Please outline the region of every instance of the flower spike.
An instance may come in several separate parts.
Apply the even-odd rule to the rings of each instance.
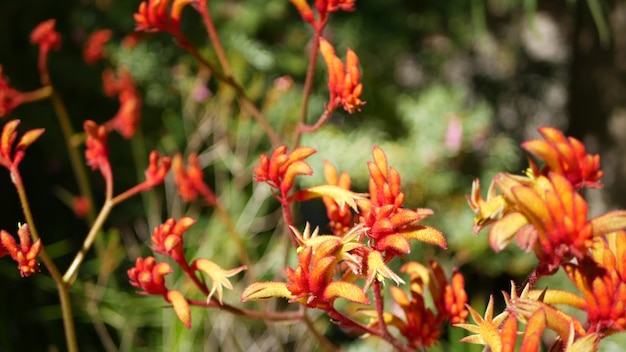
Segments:
[[[36,129],[28,131],[24,134],[16,145],[15,144],[17,137],[17,132],[16,130],[21,120],[11,120],[5,124],[0,137],[0,164],[8,169],[16,168],[25,156],[25,150],[43,134],[44,129]]]
[[[363,87],[360,81],[360,75],[358,58],[354,52],[349,48],[347,52],[345,65],[335,54],[334,47],[325,39],[320,37],[320,50],[328,68],[328,86],[330,94],[329,103],[326,108],[328,111],[332,111],[341,105],[350,115],[356,111],[360,111],[360,107],[366,103],[360,99]]]
[[[42,248],[41,240],[39,239],[32,244],[30,232],[27,224],[23,225],[19,225],[18,232],[18,236],[20,240],[20,246],[17,245],[13,237],[4,230],[0,230],[0,257],[4,255],[9,254],[18,264],[18,268],[22,277],[27,277],[39,271],[39,264],[36,259]]]

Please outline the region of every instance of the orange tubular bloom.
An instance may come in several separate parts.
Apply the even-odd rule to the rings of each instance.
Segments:
[[[599,180],[603,174],[600,168],[600,155],[595,155],[587,154],[585,146],[578,140],[572,137],[566,137],[559,130],[549,127],[540,127],[539,131],[545,140],[530,140],[523,143],[521,147],[545,162],[545,165],[541,171],[541,174],[546,175],[551,172],[560,174],[567,178],[572,185],[577,189],[588,187],[599,188],[603,186]],[[533,162],[534,173],[538,174],[536,167]]]
[[[83,59],[87,64],[92,65],[103,59],[106,52],[105,48],[105,44],[110,40],[112,35],[112,31],[107,29],[99,30],[93,32],[87,40],[84,45],[83,50]]]
[[[87,134],[85,155],[87,160],[87,165],[91,167],[94,170],[99,169],[103,176],[107,179],[112,176],[108,156],[108,145],[107,140],[108,134],[105,126],[98,126],[94,121],[87,120],[84,124],[84,129]]]
[[[120,103],[120,108],[114,117],[104,124],[108,130],[114,129],[120,133],[124,138],[129,139],[133,137],[139,124],[141,117],[141,113],[142,99],[137,89],[134,81],[130,73],[127,69],[123,68],[118,71],[119,78],[116,80],[113,74],[110,70],[105,70],[102,75],[103,85],[106,95],[111,96],[118,94],[118,98]]]
[[[135,267],[132,268],[127,271],[131,285],[144,290],[138,293],[143,294],[150,294],[161,295],[165,294],[168,290],[165,286],[165,281],[164,276],[173,272],[172,268],[168,263],[164,262],[157,263],[154,257],[149,256],[145,258],[137,258]]]
[[[16,168],[25,156],[25,150],[43,134],[44,129],[36,129],[28,131],[25,133],[16,145],[14,145],[17,138],[17,133],[16,129],[20,122],[20,120],[11,120],[5,124],[0,137],[0,164],[8,169]]]
[[[207,205],[216,205],[216,199],[215,195],[208,185],[203,181],[203,172],[199,165],[197,154],[193,153],[188,156],[188,166],[186,169],[183,164],[183,159],[180,154],[176,154],[173,159],[172,164],[175,180],[180,195],[186,202],[190,202],[196,199],[199,195],[204,199]]]
[[[327,210],[327,215],[330,221],[329,226],[335,235],[340,236],[350,230],[354,224],[355,220],[351,209],[346,205],[341,206],[332,198],[326,196],[322,198]],[[324,165],[324,175],[328,185],[335,185],[347,190],[349,190],[351,182],[349,175],[345,171],[338,175],[336,170],[332,164],[325,160]]]
[[[280,198],[286,200],[286,196],[293,186],[296,176],[301,175],[312,175],[313,171],[309,164],[302,160],[316,152],[313,148],[307,147],[299,147],[287,154],[287,146],[280,146],[275,149],[270,157],[264,154],[260,158],[259,166],[253,169],[255,181],[260,182],[265,182],[272,187],[278,189]]]
[[[298,265],[297,269],[287,268],[286,275],[290,282],[286,286],[293,296],[293,301],[297,301],[309,307],[327,310],[333,310],[333,302],[338,298],[343,298],[355,303],[369,304],[369,299],[362,289],[351,283],[333,280],[337,266],[345,249],[339,239],[333,236],[332,240],[322,242],[315,246],[302,247],[298,254]]]
[[[432,261],[429,268],[417,262],[409,262],[402,266],[401,271],[407,273],[410,277],[410,284],[411,292],[410,298],[401,288],[390,286],[391,296],[404,312],[403,316],[398,316],[392,313],[389,319],[389,324],[396,327],[413,348],[428,347],[438,342],[445,321],[448,320],[452,323],[464,323],[470,312],[464,307],[467,302],[467,296],[461,274],[455,271],[449,283],[441,267],[437,262]],[[427,287],[437,311],[437,313],[426,307],[424,295]],[[378,324],[376,321],[370,325]]]
[[[32,243],[29,229],[27,224],[19,226],[18,235],[20,242],[19,247],[12,236],[3,230],[0,230],[0,257],[4,255],[9,254],[18,264],[18,268],[22,277],[30,276],[39,270],[39,264],[36,259],[40,252],[42,247],[41,240],[39,239],[33,243]]]
[[[588,259],[575,264],[569,264],[565,266],[566,272],[570,278],[582,292],[585,298],[588,324],[587,332],[599,332],[606,335],[626,330],[626,233],[622,230],[603,237],[596,239],[592,252],[592,259]]]
[[[420,209],[412,210],[401,207],[404,202],[404,194],[400,190],[401,181],[398,172],[388,166],[386,155],[379,147],[375,147],[373,150],[374,162],[368,162],[370,177],[369,187],[370,191],[370,199],[361,199],[357,200],[361,215],[360,220],[369,230],[365,233],[373,242],[370,246],[377,251],[386,252],[388,256],[404,255],[410,252],[409,239],[415,239],[445,248],[447,244],[441,232],[433,228],[417,224],[423,219],[433,214],[431,209]]]
[[[360,79],[360,75],[358,58],[354,52],[349,48],[347,52],[345,65],[335,54],[334,49],[330,43],[323,38],[320,38],[320,50],[328,68],[329,73],[328,80],[328,85],[330,94],[329,103],[326,110],[332,111],[341,105],[349,113],[360,111],[360,107],[366,103],[360,99],[363,88]]]
[[[182,9],[187,5],[194,2],[194,0],[146,0],[141,3],[137,13],[133,14],[136,22],[136,31],[157,32],[161,31],[176,34],[180,33],[179,29],[180,25]],[[168,6],[172,3],[170,13],[168,13]]]
[[[147,187],[153,187],[162,183],[164,180],[171,166],[171,159],[168,157],[160,157],[159,153],[155,151],[152,151],[149,157],[149,165],[145,172],[146,180],[144,183]]]

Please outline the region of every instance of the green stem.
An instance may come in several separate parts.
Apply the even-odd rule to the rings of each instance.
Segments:
[[[71,125],[70,119],[64,104],[59,94],[53,89],[51,93],[50,98],[52,104],[60,127],[64,138],[70,161],[80,192],[87,200],[89,205],[89,210],[87,216],[89,224],[93,224],[95,217],[94,198],[89,184],[89,180],[86,167],[80,154],[73,142],[74,131]]]
[[[39,256],[55,282],[59,296],[62,314],[64,329],[68,351],[73,352],[78,351],[78,347],[69,292],[69,288],[63,280],[60,272],[47,252],[43,243],[41,249]],[[10,167],[11,178],[16,188],[25,218],[29,228],[33,241],[40,239],[32,214],[21,176],[16,166]]]
[[[105,202],[85,239],[81,248],[77,253],[69,268],[67,270],[63,276],[63,282],[69,285],[72,283],[76,274],[86,255],[103,226],[105,221],[108,217],[115,204],[112,199]]]

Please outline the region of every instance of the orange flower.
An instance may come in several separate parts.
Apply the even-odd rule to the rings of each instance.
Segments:
[[[350,208],[345,204],[340,205],[333,197],[324,196],[322,199],[325,205],[327,211],[327,215],[330,221],[329,226],[335,235],[340,236],[346,233],[354,224],[354,217]],[[338,175],[336,170],[332,164],[325,160],[324,165],[324,173],[327,184],[341,187],[343,189],[349,190],[351,182],[349,175],[345,171]]]
[[[541,263],[538,270],[539,275],[551,273],[564,263],[574,258],[581,260],[588,254],[594,238],[620,229],[626,226],[626,211],[614,211],[587,221],[587,203],[566,178],[558,173],[549,173],[547,177],[541,175],[533,180],[502,173],[494,177],[494,182],[502,192],[501,196],[491,197],[492,201],[503,206],[498,212],[504,215],[494,221],[489,233],[490,242],[493,249],[499,251],[506,247],[515,236],[522,247],[529,250],[533,248]],[[482,205],[489,207],[489,200]]]
[[[554,128],[548,127],[542,127],[538,130],[545,140],[530,140],[522,143],[522,148],[533,154],[544,161],[545,165],[541,171],[541,174],[546,175],[550,172],[561,174],[568,179],[571,184],[577,189],[584,187],[590,187],[599,188],[603,185],[599,181],[603,174],[600,169],[600,159],[599,155],[586,154],[585,146],[578,140],[572,137],[565,137],[562,132]],[[532,164],[534,174],[538,174],[537,166]]]
[[[88,119],[84,124],[84,129],[87,134],[85,155],[87,160],[87,165],[91,167],[94,170],[99,169],[106,180],[112,177],[108,156],[108,145],[107,141],[108,133],[105,126],[99,126],[94,122]]]
[[[576,264],[569,264],[565,266],[566,272],[570,278],[582,292],[585,298],[588,324],[587,332],[598,332],[604,335],[608,335],[626,330],[626,231],[617,231],[603,238],[597,238],[592,249],[592,259],[586,259]]]
[[[318,17],[316,22],[312,9],[309,4],[304,0],[290,0],[290,1],[300,13],[303,19],[315,28],[320,31],[324,28],[329,18],[329,14],[341,10],[348,12],[351,12],[355,10],[355,4],[356,0],[316,0],[314,5],[318,13]]]
[[[343,298],[356,303],[369,304],[369,300],[361,288],[349,282],[333,280],[337,265],[341,259],[344,248],[340,240],[333,236],[336,241],[330,239],[313,246],[301,247],[298,254],[298,265],[297,269],[287,268],[286,275],[290,282],[286,286],[293,296],[293,300],[305,305],[325,310],[333,310],[333,301],[338,298]]]
[[[175,219],[171,218],[167,220],[161,225],[155,227],[151,239],[154,245],[152,248],[155,252],[171,257],[178,263],[186,263],[185,261],[183,249],[183,233],[187,231],[196,221],[189,217],[184,217],[176,221]]]
[[[354,52],[349,48],[347,52],[345,65],[335,54],[334,49],[330,43],[323,38],[320,38],[320,50],[328,68],[329,73],[328,80],[328,85],[330,94],[329,103],[325,109],[332,111],[341,105],[349,113],[360,111],[360,107],[366,103],[360,99],[363,87],[360,81],[360,75],[358,58]]]
[[[467,295],[464,289],[463,278],[459,272],[455,271],[449,283],[441,267],[437,262],[432,261],[429,268],[417,262],[407,262],[400,270],[410,275],[410,297],[401,289],[394,286],[390,287],[392,297],[402,310],[404,314],[400,316],[393,313],[385,313],[385,321],[390,325],[396,327],[407,340],[410,346],[414,348],[428,347],[438,342],[445,321],[448,320],[452,323],[463,323],[469,314],[465,305],[467,301]],[[424,295],[427,286],[437,311],[437,313],[426,307]],[[378,325],[378,318],[375,311],[361,311],[365,314],[374,318],[370,326]]]
[[[18,236],[20,240],[20,245],[18,246],[13,237],[4,230],[0,230],[0,256],[8,254],[18,263],[18,268],[22,277],[30,276],[39,270],[39,264],[36,259],[40,252],[42,247],[41,240],[39,239],[33,243],[31,241],[31,236],[27,223],[18,227]]]
[[[259,166],[253,169],[255,181],[260,182],[264,182],[274,188],[278,189],[280,193],[276,196],[286,201],[288,193],[293,186],[296,176],[301,175],[312,175],[313,171],[309,165],[303,160],[317,151],[309,147],[299,147],[287,154],[287,146],[280,146],[275,149],[270,157],[266,156],[265,154],[261,155]]]
[[[20,122],[20,120],[11,120],[4,125],[0,139],[0,164],[8,169],[16,168],[23,159],[25,155],[25,150],[43,134],[44,129],[35,129],[26,132],[19,141],[16,146],[14,145],[17,138],[17,133],[16,129]]]
[[[410,252],[409,239],[415,239],[445,248],[447,247],[445,239],[439,231],[433,228],[418,224],[418,222],[432,214],[431,209],[419,209],[413,210],[401,208],[404,201],[404,193],[400,191],[400,176],[395,169],[388,166],[386,156],[380,147],[375,147],[373,151],[374,161],[368,163],[370,178],[369,186],[370,190],[370,199],[358,199],[357,203],[359,207],[360,221],[369,230],[365,233],[372,241],[371,246],[375,251],[386,252],[388,260],[393,256],[406,254]]]
[[[203,172],[199,165],[197,154],[193,153],[188,156],[188,167],[184,168],[182,156],[180,154],[176,154],[173,159],[172,164],[175,180],[180,195],[186,202],[190,202],[196,199],[200,195],[208,205],[216,205],[216,198],[214,193],[204,181],[203,178]]]
[[[107,29],[99,30],[93,32],[90,36],[85,43],[83,47],[83,59],[87,64],[92,65],[101,60],[102,60],[106,52],[105,44],[110,40],[112,35],[112,31]]]
[[[138,12],[133,15],[136,22],[136,31],[157,32],[162,31],[171,33],[175,35],[180,33],[179,29],[180,25],[182,9],[187,5],[194,2],[194,0],[146,0],[141,3],[139,7]],[[168,14],[168,8],[171,4],[171,10]]]

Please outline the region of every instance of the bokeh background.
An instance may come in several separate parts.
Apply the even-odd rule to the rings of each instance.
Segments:
[[[476,177],[486,186],[496,171],[521,172],[526,164],[519,142],[537,136],[536,127],[550,124],[585,142],[589,151],[601,154],[605,188],[587,192],[592,216],[614,208],[626,208],[626,52],[626,2],[617,0],[423,0],[357,1],[357,12],[335,14],[324,36],[333,42],[341,58],[349,46],[360,57],[366,105],[359,114],[335,113],[330,123],[317,133],[305,136],[302,143],[319,150],[310,160],[317,174],[302,181],[302,187],[322,183],[321,166],[324,158],[350,173],[356,190],[365,191],[372,145],[380,145],[402,177],[408,207],[430,207],[436,213],[428,223],[444,231],[450,248],[443,252],[415,243],[409,260],[439,259],[448,270],[456,266],[465,274],[472,303],[480,308],[489,296],[509,289],[511,278],[521,283],[534,265],[534,256],[512,248],[495,255],[488,246],[485,234],[475,237],[471,232],[473,215],[464,199]],[[138,1],[122,0],[0,0],[0,64],[14,87],[23,91],[37,89],[39,80],[36,69],[37,49],[28,42],[29,32],[41,21],[55,17],[64,45],[49,57],[51,78],[64,99],[77,131],[88,118],[101,123],[116,114],[117,102],[102,95],[100,74],[106,66],[129,66],[144,96],[142,133],[129,142],[115,135],[109,142],[118,193],[141,180],[147,153],[154,148],[164,153],[198,152],[209,181],[226,205],[258,266],[256,273],[266,280],[280,278],[284,256],[277,207],[266,188],[252,184],[251,167],[271,147],[253,121],[238,111],[231,92],[206,79],[206,75],[166,34],[144,35],[133,50],[121,48],[120,41],[133,30]],[[223,224],[198,203],[187,206],[178,199],[171,179],[163,188],[123,204],[113,212],[95,249],[81,270],[72,292],[81,349],[86,351],[219,350],[227,351],[316,350],[302,326],[265,325],[213,311],[194,310],[194,327],[187,332],[160,299],[136,295],[125,274],[137,256],[151,254],[147,244],[152,228],[168,217],[190,214],[200,220],[189,235],[189,255],[209,258],[228,268],[238,264],[233,245],[227,242]],[[209,0],[220,36],[239,79],[278,131],[292,132],[297,117],[312,32],[287,0]],[[88,229],[66,205],[67,197],[77,190],[52,108],[46,101],[17,108],[10,117],[22,119],[22,128],[46,127],[46,133],[28,152],[22,169],[35,217],[47,247],[61,268],[67,267]],[[12,260],[0,259],[0,351],[63,351],[64,343],[59,306],[54,284],[45,272],[27,279],[20,278]],[[7,172],[0,172],[0,228],[14,233],[23,216]],[[81,46],[91,31],[104,28],[113,30],[108,61],[90,67],[82,61]],[[383,350],[388,347],[354,337],[319,318],[317,322],[329,337],[347,350]],[[198,16],[188,8],[183,13],[183,30],[208,57],[214,55]],[[324,68],[321,59],[310,109],[310,123],[320,114],[327,99]],[[301,205],[299,221],[324,226],[324,208],[318,201]],[[473,349],[455,344],[460,332],[451,331],[437,348],[443,350]],[[103,183],[94,172],[91,183],[101,201]],[[236,304],[243,284],[225,296],[226,301]],[[567,284],[559,277],[547,284],[556,287]],[[602,346],[608,351],[619,344],[609,341]]]

